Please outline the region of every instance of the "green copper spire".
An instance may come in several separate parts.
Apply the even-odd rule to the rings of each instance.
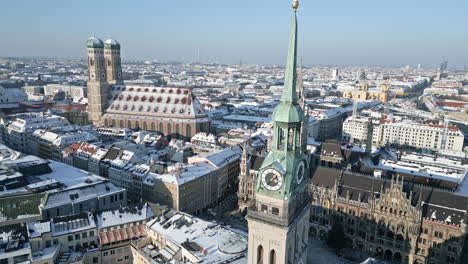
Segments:
[[[304,112],[298,101],[297,87],[298,82],[297,69],[297,19],[296,12],[299,5],[298,0],[294,0],[293,5],[294,13],[289,41],[289,45],[284,88],[280,103],[276,107],[273,113],[274,128],[272,141],[271,150],[264,160],[260,169],[260,176],[257,180],[256,191],[256,195],[263,195],[280,199],[287,200],[296,199],[296,194],[302,193],[307,189],[308,183],[308,166],[304,136],[305,132],[303,122],[305,118]]]
[[[290,33],[288,54],[285,72],[284,88],[280,104],[276,107],[272,117],[274,122],[285,122],[283,123],[300,122],[303,120],[303,114],[302,110],[298,104],[298,98],[296,90],[297,76],[296,77],[297,57],[297,34],[298,30],[297,25],[297,18],[296,13],[300,3],[297,1],[293,1],[293,5],[294,13]]]
[[[296,83],[296,77],[297,55],[297,20],[296,11],[294,11],[293,21],[292,22],[289,41],[289,47],[285,75],[284,90],[281,99],[282,102],[291,103],[295,104],[297,102]]]

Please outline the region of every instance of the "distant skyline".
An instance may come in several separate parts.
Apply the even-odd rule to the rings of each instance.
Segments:
[[[0,19],[0,56],[24,57],[29,56],[86,58],[85,40],[94,34],[103,39],[113,37],[122,44],[122,60],[196,61],[200,50],[200,62],[214,61],[229,63],[268,64],[285,64],[289,30],[292,12],[290,0],[238,0],[234,1],[204,0],[199,1],[187,0],[94,1],[88,0],[72,1],[46,0],[42,1],[23,0],[19,1],[3,1]],[[433,0],[353,1],[346,0],[326,1],[300,0],[299,18],[299,51],[305,65],[415,65],[419,63],[426,65],[434,65],[447,60],[450,66],[462,67],[468,64],[468,21],[466,15],[468,11],[468,0],[437,1]]]

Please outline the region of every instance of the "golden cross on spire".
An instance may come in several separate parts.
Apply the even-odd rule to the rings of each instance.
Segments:
[[[299,0],[293,0],[292,6],[294,10],[295,13],[299,7]]]

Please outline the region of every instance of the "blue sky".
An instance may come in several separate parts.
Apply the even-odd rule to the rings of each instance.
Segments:
[[[291,15],[291,0],[113,0],[81,0],[75,1],[53,0],[2,0],[0,22],[0,56],[85,57],[85,39],[94,34],[102,38],[113,37],[121,42],[123,58],[127,60],[174,60],[193,61],[199,49],[202,61],[216,61],[231,63],[242,61],[248,63],[284,64],[286,53]],[[305,65],[328,64],[377,65],[435,64],[447,59],[450,65],[468,66],[468,0],[342,0],[326,1],[302,0],[299,12],[299,49]]]

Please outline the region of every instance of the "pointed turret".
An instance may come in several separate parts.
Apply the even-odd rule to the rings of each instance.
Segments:
[[[273,120],[280,122],[301,122],[303,119],[303,115],[302,110],[298,104],[298,98],[296,89],[297,81],[297,17],[296,13],[298,6],[298,2],[295,1],[293,4],[294,12],[291,28],[289,40],[289,45],[287,61],[286,66],[284,84],[284,88],[283,93],[281,98],[281,102],[275,110],[273,114]]]
[[[297,17],[296,12],[294,12],[293,19],[291,26],[289,41],[289,46],[288,55],[285,73],[284,90],[281,99],[282,102],[292,103],[293,104],[297,102],[296,83],[296,79],[297,55]]]

